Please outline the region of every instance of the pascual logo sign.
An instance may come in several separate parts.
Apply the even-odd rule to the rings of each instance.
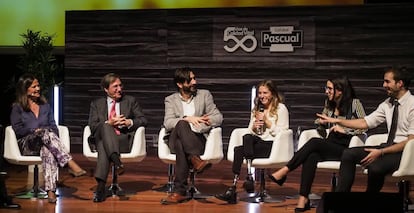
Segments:
[[[274,26],[269,28],[271,31],[261,31],[261,41],[262,39],[261,46],[263,48],[269,48],[269,52],[293,52],[295,48],[301,48],[303,45],[303,30],[294,30],[293,26]]]
[[[236,50],[240,48],[244,50],[246,52],[252,52],[256,49],[257,45],[257,40],[254,36],[254,30],[248,31],[250,30],[246,27],[228,27],[224,30],[224,34],[223,41],[227,42],[229,44],[224,46],[224,48],[227,52],[231,53],[236,51]],[[228,45],[233,45],[231,47]],[[231,44],[234,42],[234,45]]]

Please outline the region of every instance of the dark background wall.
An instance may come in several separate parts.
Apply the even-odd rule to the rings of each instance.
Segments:
[[[247,126],[249,117],[250,101],[250,90],[257,82],[265,78],[275,80],[286,98],[286,103],[290,111],[290,126],[295,130],[300,125],[303,129],[312,128],[316,112],[320,112],[325,97],[323,88],[326,79],[342,73],[349,76],[368,113],[373,111],[386,96],[382,86],[383,69],[390,65],[401,64],[413,68],[414,42],[413,4],[391,4],[337,7],[296,7],[156,10],[102,11],[69,11],[66,15],[66,29],[64,107],[63,121],[71,129],[72,143],[80,143],[82,129],[87,123],[90,100],[103,95],[99,87],[100,77],[109,72],[116,72],[123,76],[126,92],[138,98],[150,123],[146,131],[148,143],[154,142],[161,125],[164,113],[164,97],[175,91],[175,87],[171,82],[174,68],[190,65],[196,73],[200,87],[210,89],[219,108],[224,115],[223,132],[223,139],[226,144],[233,128]],[[274,54],[264,51],[247,54],[240,51],[233,54],[226,54],[217,50],[217,46],[227,44],[215,38],[218,30],[222,34],[222,26],[250,26],[255,22],[258,26],[287,24],[305,28],[304,35],[305,42],[303,49],[291,54]],[[383,127],[373,131],[386,131]]]
[[[294,7],[161,10],[107,11],[68,11],[66,17],[66,48],[57,53],[58,60],[65,63],[63,91],[63,108],[62,123],[70,128],[72,144],[80,144],[82,129],[87,123],[90,100],[102,95],[99,86],[100,79],[106,72],[117,72],[123,76],[126,92],[138,98],[150,122],[146,133],[149,146],[154,143],[164,115],[164,97],[176,90],[171,80],[175,67],[190,66],[196,71],[200,88],[207,88],[213,93],[216,103],[224,115],[223,131],[223,139],[226,144],[233,128],[247,126],[249,117],[250,101],[250,89],[259,81],[266,78],[275,79],[286,98],[286,103],[290,111],[290,127],[295,130],[299,125],[303,129],[312,128],[316,112],[321,111],[324,98],[323,88],[326,79],[342,73],[349,76],[368,113],[375,109],[379,102],[386,98],[382,85],[382,72],[385,66],[400,64],[412,69],[413,65],[414,45],[413,11],[414,5],[409,3],[338,7]],[[261,25],[286,23],[305,28],[305,46],[292,54],[276,54],[257,51],[249,55],[237,51],[232,55],[217,51],[217,46],[225,46],[214,37],[221,26],[239,25],[244,23]],[[14,91],[8,89],[20,72],[16,67],[21,51],[6,52],[1,50],[2,77],[1,82],[2,99],[0,121],[4,126],[9,125],[9,113]],[[370,133],[385,131],[384,125]]]

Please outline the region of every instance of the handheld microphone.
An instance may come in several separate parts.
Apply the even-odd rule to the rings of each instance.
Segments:
[[[265,112],[264,111],[264,105],[259,101],[258,105],[257,108],[258,106],[258,111],[261,113]],[[257,126],[256,133],[259,135],[263,134],[263,125],[258,127]],[[259,121],[263,121],[261,118]]]
[[[259,112],[264,112],[264,105],[261,103],[258,104]]]

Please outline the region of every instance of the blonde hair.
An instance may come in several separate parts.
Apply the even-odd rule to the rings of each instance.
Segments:
[[[257,86],[256,87],[256,92],[255,105],[252,111],[255,112],[259,110],[259,103],[258,96],[259,88],[262,86],[268,88],[272,95],[272,99],[270,104],[269,113],[272,117],[273,116],[277,117],[277,111],[279,102],[280,103],[284,103],[284,98],[280,93],[277,88],[276,84],[271,80],[264,80],[260,82],[259,82]]]

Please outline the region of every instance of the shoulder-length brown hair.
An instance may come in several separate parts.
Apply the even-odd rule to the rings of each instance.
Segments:
[[[16,99],[14,103],[20,106],[26,111],[30,111],[29,99],[27,94],[27,90],[32,84],[36,78],[34,75],[27,73],[19,77],[18,81],[16,85]],[[36,101],[39,105],[47,103],[47,101],[45,97],[41,95],[39,99]]]
[[[284,103],[284,98],[280,92],[279,91],[274,81],[270,80],[264,80],[260,82],[259,82],[257,86],[256,87],[256,92],[255,105],[253,109],[253,112],[257,111],[259,106],[257,105],[259,104],[258,97],[259,87],[263,86],[269,89],[269,90],[272,94],[272,98],[269,111],[270,115],[275,116],[277,116],[277,111],[279,102],[280,103]]]

